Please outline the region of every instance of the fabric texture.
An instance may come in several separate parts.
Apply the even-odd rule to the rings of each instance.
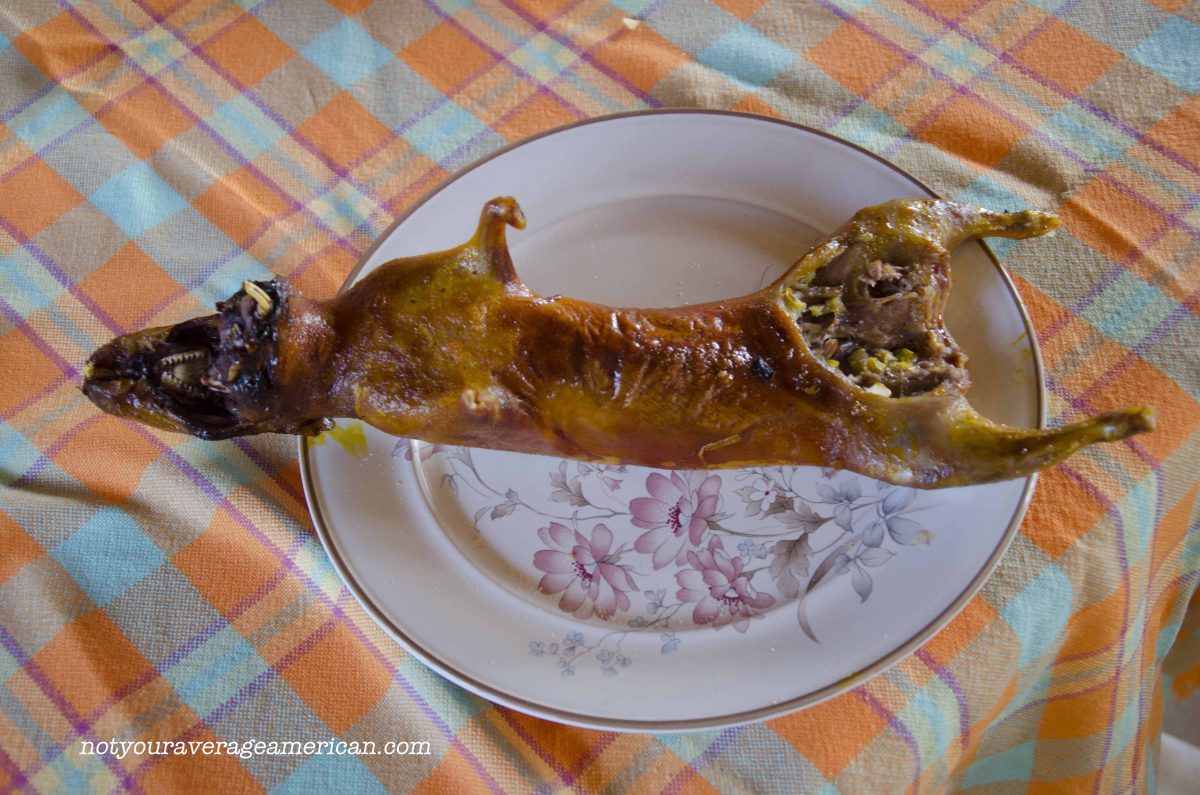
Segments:
[[[1200,526],[1200,136],[1200,5],[1184,0],[882,0],[495,0],[311,1],[43,0],[0,7],[0,687],[0,790],[27,792],[554,792],[1141,792],[1153,789],[1161,726],[1200,740]],[[833,700],[785,717],[727,730],[656,736],[572,729],[493,705],[434,675],[382,632],[338,580],[310,526],[291,438],[263,436],[213,444],[135,426],[98,412],[77,389],[88,353],[115,335],[206,313],[247,279],[282,275],[316,298],[332,295],[360,255],[397,215],[447,175],[505,144],[556,125],[614,112],[673,106],[731,109],[788,119],[840,136],[897,163],[943,196],[1003,208],[1031,206],[1060,212],[1063,229],[1037,246],[997,246],[1032,316],[1045,360],[1051,424],[1139,402],[1158,407],[1156,433],[1089,449],[1043,474],[1020,533],[990,582],[943,631],[895,667]],[[383,756],[82,753],[85,741],[333,740],[429,742],[429,753]]]

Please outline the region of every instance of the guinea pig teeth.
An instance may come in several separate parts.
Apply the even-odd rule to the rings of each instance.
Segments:
[[[252,281],[246,279],[242,284],[243,290],[257,303],[257,315],[261,318],[267,317],[270,313],[273,307],[273,303],[271,298],[268,293]]]

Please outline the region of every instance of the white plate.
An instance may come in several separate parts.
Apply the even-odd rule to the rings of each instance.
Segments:
[[[903,657],[943,626],[984,582],[1015,532],[1033,487],[1033,479],[930,492],[899,491],[856,475],[810,468],[682,473],[604,469],[536,456],[408,444],[351,421],[340,426],[336,443],[300,445],[305,490],[320,539],[347,585],[385,629],[429,666],[473,692],[528,713],[589,727],[658,731],[724,726],[779,715],[839,693]],[[765,284],[857,209],[891,198],[931,195],[919,182],[861,149],[815,131],[766,119],[726,113],[666,111],[604,118],[558,130],[504,149],[445,182],[384,234],[347,283],[392,258],[448,248],[469,238],[485,199],[514,194],[527,212],[528,228],[509,235],[517,271],[533,289],[622,305],[670,305],[737,296]],[[957,252],[947,323],[973,361],[971,400],[994,419],[1025,426],[1041,425],[1041,371],[1031,330],[1014,288],[984,247],[972,245]],[[724,603],[706,597],[703,578],[731,584]],[[812,513],[830,519],[806,537],[811,555],[798,542]],[[672,533],[672,518],[695,535]]]

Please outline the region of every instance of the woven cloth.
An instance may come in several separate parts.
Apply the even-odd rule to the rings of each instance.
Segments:
[[[1197,509],[1200,448],[1200,6],[1181,0],[883,0],[498,0],[475,6],[459,0],[39,1],[0,7],[0,735],[0,791],[548,792],[561,790],[671,792],[1139,792],[1153,789],[1161,727],[1200,734],[1200,530]],[[1064,227],[1053,239],[1001,251],[1032,317],[1044,355],[1051,424],[1130,404],[1155,404],[1160,429],[1127,442],[1091,448],[1043,474],[1020,533],[990,582],[943,631],[887,672],[824,704],[784,717],[731,729],[660,736],[572,729],[491,704],[434,675],[381,631],[338,580],[311,528],[291,439],[271,436],[208,444],[102,415],[77,390],[87,354],[114,335],[207,313],[246,279],[281,274],[315,297],[331,296],[360,255],[397,215],[449,174],[505,144],[556,125],[613,112],[669,106],[733,109],[796,121],[848,139],[900,165],[944,196],[1002,208],[1029,206],[1058,211]],[[403,754],[137,753],[120,742],[256,740],[427,742],[427,752]]]

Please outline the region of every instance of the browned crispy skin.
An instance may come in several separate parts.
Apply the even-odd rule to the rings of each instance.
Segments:
[[[331,417],[357,417],[389,433],[437,442],[669,468],[812,464],[848,469],[894,483],[934,488],[1018,477],[1042,468],[1093,442],[1117,440],[1152,428],[1152,411],[1135,407],[1046,432],[997,426],[973,411],[966,401],[964,358],[940,323],[949,279],[948,252],[961,241],[984,235],[1026,237],[1053,229],[1054,218],[1035,212],[995,213],[959,204],[921,199],[864,209],[768,288],[742,298],[672,309],[618,309],[569,298],[537,296],[516,277],[505,243],[505,225],[523,226],[524,219],[512,198],[489,201],[474,238],[454,250],[386,263],[330,302],[309,301],[280,282],[249,283],[211,317],[118,338],[93,355],[83,389],[103,409],[162,427],[212,438],[270,431],[313,433]]]

